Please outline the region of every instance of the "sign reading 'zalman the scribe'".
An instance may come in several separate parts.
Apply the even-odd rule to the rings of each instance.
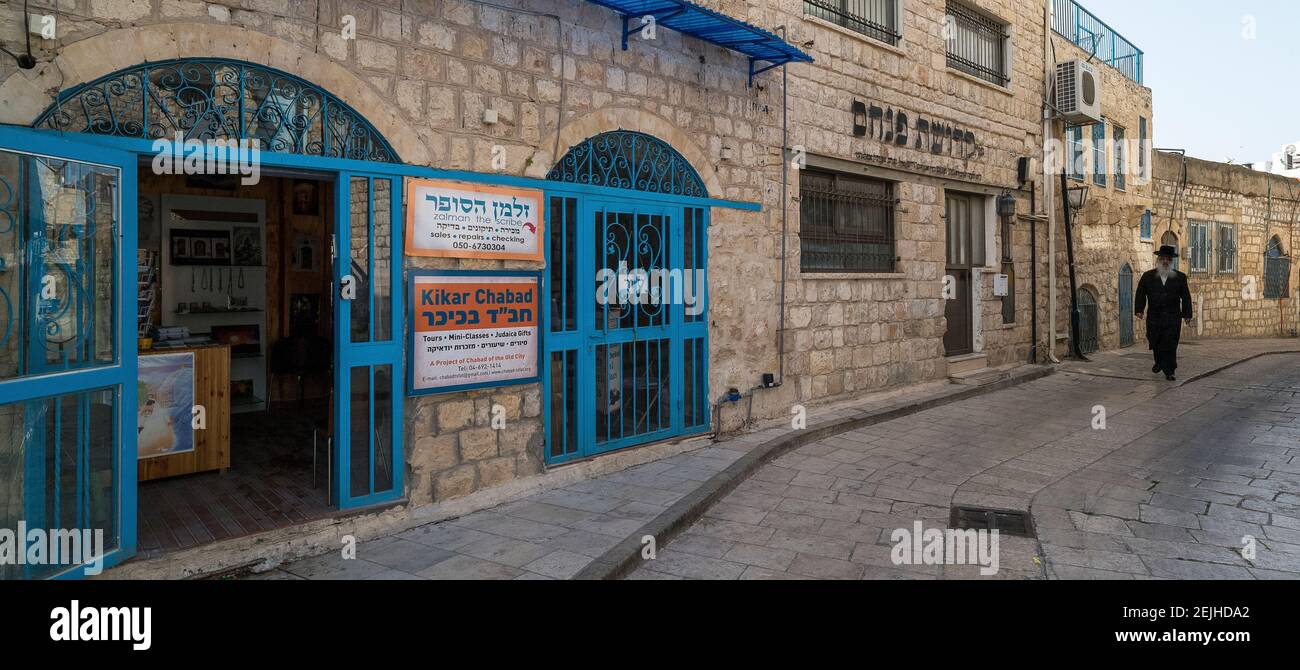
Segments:
[[[542,261],[543,193],[539,190],[485,185],[451,181],[407,178],[406,254],[413,256],[522,260]]]
[[[413,301],[410,392],[414,394],[433,393],[470,388],[536,381],[539,377],[539,274],[523,272],[492,273],[470,272],[418,271],[411,278],[411,293]]]

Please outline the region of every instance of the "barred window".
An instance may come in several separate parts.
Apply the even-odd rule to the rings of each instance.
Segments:
[[[1105,187],[1107,183],[1107,155],[1105,137],[1105,121],[1092,125],[1093,178],[1094,184]]]
[[[1114,184],[1116,189],[1122,191],[1126,189],[1127,158],[1125,142],[1126,138],[1126,132],[1124,128],[1117,126],[1112,126],[1112,142],[1114,146]]]
[[[1068,161],[1067,170],[1070,178],[1077,181],[1082,181],[1084,177],[1084,156],[1083,129],[1080,125],[1067,128],[1068,148]]]
[[[1265,253],[1264,274],[1264,291],[1263,295],[1265,299],[1278,299],[1289,298],[1290,258],[1284,255],[1280,238],[1275,235],[1270,241]]]
[[[1006,85],[1009,81],[1006,51],[1007,25],[959,3],[948,1],[945,32],[947,42],[947,63],[949,67],[1001,86]]]
[[[804,5],[806,14],[831,22],[885,43],[896,46],[901,40],[898,16],[898,0],[805,0]]]
[[[1141,179],[1145,181],[1148,177],[1148,120],[1144,117],[1139,117],[1139,142],[1138,171]]]
[[[894,224],[895,203],[892,186],[889,182],[837,173],[803,170],[799,174],[801,265],[802,272],[855,272],[888,273],[895,271],[896,263]]]
[[[1189,271],[1194,272],[1208,272],[1209,256],[1211,247],[1209,231],[1209,224],[1204,222],[1188,222],[1188,237]]]
[[[1231,274],[1236,272],[1236,258],[1237,254],[1236,237],[1236,226],[1231,224],[1218,224],[1217,254],[1217,273]]]
[[[1151,210],[1145,210],[1141,218],[1140,233],[1140,240],[1147,241],[1152,239],[1152,222],[1153,214]]]

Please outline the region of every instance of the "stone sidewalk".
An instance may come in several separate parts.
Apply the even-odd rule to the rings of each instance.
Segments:
[[[748,454],[796,431],[784,425],[731,437],[707,447],[559,488],[450,520],[428,524],[386,537],[357,544],[357,558],[345,561],[338,552],[290,562],[248,578],[257,579],[569,579],[628,539],[641,537],[640,529],[662,516],[684,498],[716,484],[716,478]],[[955,398],[979,394],[982,390],[945,382],[809,410],[807,430],[868,417],[910,412]],[[1040,375],[1050,371],[1027,365],[1020,375]]]

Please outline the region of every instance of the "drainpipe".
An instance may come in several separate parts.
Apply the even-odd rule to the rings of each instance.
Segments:
[[[788,173],[790,161],[788,141],[788,64],[782,64],[782,147],[781,222],[780,286],[778,340],[778,361],[779,369],[776,386],[781,386],[784,381],[786,321],[787,248],[788,240]],[[788,40],[786,28],[783,24],[779,28],[783,40]]]
[[[1057,327],[1056,321],[1057,309],[1057,286],[1055,256],[1056,252],[1055,240],[1056,218],[1055,203],[1055,189],[1051,187],[1053,177],[1049,161],[1043,160],[1043,167],[1045,208],[1047,216],[1048,236],[1048,291],[1049,303],[1048,326],[1048,360],[1053,363],[1060,363],[1055,352]],[[1053,137],[1053,117],[1051,96],[1053,89],[1054,74],[1051,53],[1051,23],[1053,7],[1052,0],[1044,0],[1044,72],[1043,139],[1045,147]]]

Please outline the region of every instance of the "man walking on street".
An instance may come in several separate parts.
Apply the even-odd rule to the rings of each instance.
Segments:
[[[1137,286],[1135,306],[1136,317],[1143,318],[1146,311],[1147,339],[1154,356],[1155,364],[1152,369],[1153,373],[1164,372],[1167,380],[1176,381],[1177,349],[1180,340],[1182,321],[1190,325],[1193,315],[1191,298],[1186,275],[1172,268],[1173,259],[1179,256],[1174,246],[1164,245],[1155,253],[1158,258],[1156,267],[1144,273]],[[1147,313],[1148,301],[1150,309]]]

